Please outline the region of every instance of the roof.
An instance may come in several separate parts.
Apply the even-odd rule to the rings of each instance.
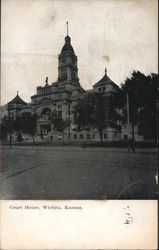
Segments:
[[[112,85],[118,87],[108,76],[107,74],[107,70],[105,68],[105,74],[102,79],[101,79],[96,83],[95,83],[93,87],[97,87],[101,85]]]
[[[89,89],[85,91],[87,92],[85,93],[92,93],[96,91],[93,89]]]
[[[66,52],[72,52],[74,55],[74,51],[73,48],[71,44],[71,38],[67,35],[65,38],[65,44],[62,49],[61,52],[61,53]]]
[[[17,93],[16,97],[9,102],[7,103],[10,104],[21,104],[26,105],[27,103],[22,100]]]

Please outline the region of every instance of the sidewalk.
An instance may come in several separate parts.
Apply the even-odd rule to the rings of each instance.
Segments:
[[[102,146],[96,147],[90,147],[92,146],[86,147],[82,147],[84,146],[69,144],[71,145],[55,144],[57,145],[46,144],[28,145],[24,145],[22,144],[21,146],[17,145],[12,145],[11,149],[9,146],[10,145],[0,145],[0,150],[27,150],[25,149],[32,150],[37,150],[40,148],[44,149],[48,151],[56,150],[56,151],[60,150],[65,151],[80,151],[98,152],[102,151],[101,152],[105,151],[106,152],[117,152],[133,154],[138,153],[157,153],[157,148],[136,148],[134,153],[131,149],[129,152],[127,147],[100,147]]]

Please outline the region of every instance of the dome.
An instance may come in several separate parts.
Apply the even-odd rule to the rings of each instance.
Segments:
[[[72,52],[74,55],[74,51],[73,48],[71,44],[71,38],[67,35],[65,38],[65,44],[62,49],[61,52],[61,53],[68,52]]]
[[[107,74],[107,70],[105,68],[105,75],[101,78],[103,79],[100,79],[96,84],[95,82],[94,87],[97,87],[101,85],[110,85],[108,84],[118,87],[108,76]]]
[[[18,94],[16,94],[18,95],[7,104],[21,104],[26,105],[26,102],[25,102],[20,98]]]

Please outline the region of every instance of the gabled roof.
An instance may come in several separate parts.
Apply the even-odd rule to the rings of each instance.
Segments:
[[[107,70],[105,68],[105,74],[102,79],[101,79],[96,83],[92,86],[95,87],[97,87],[103,85],[112,85],[118,87],[108,76],[107,74]]]
[[[22,100],[19,96],[17,92],[17,94],[15,98],[14,98],[9,102],[7,103],[10,104],[20,104],[27,105],[27,103]]]

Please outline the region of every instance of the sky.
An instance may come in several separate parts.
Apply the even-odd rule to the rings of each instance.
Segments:
[[[105,68],[107,68],[108,75],[114,82],[120,86],[133,70],[138,70],[146,74],[152,73],[157,73],[158,67],[157,57],[158,53],[157,40],[158,35],[157,30],[158,17],[156,0],[55,0],[2,0],[1,21],[1,105],[5,104],[16,96],[17,90],[22,99],[27,102],[31,101],[30,97],[36,93],[36,86],[44,86],[46,77],[49,79],[49,84],[57,80],[58,70],[58,57],[64,44],[64,38],[66,35],[66,22],[69,21],[69,34],[71,38],[71,42],[78,59],[78,64],[80,83],[84,89],[90,89],[97,81],[103,77]]]

